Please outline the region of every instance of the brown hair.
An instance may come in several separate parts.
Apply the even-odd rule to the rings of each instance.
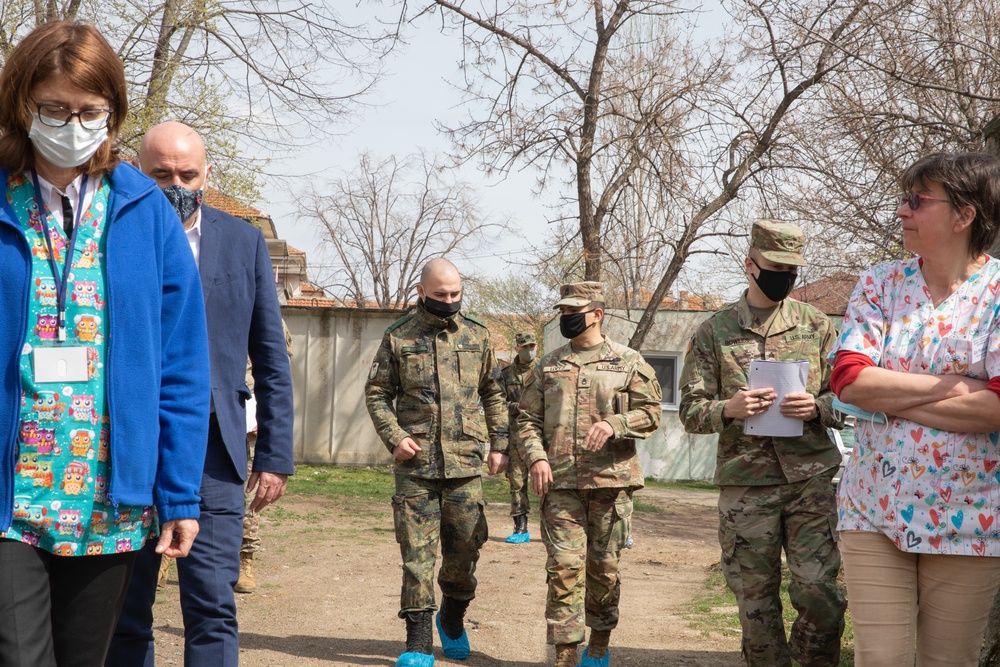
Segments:
[[[0,151],[0,165],[12,171],[19,171],[34,167],[34,151],[29,135],[34,112],[31,95],[36,86],[52,78],[61,77],[80,89],[106,98],[112,111],[108,127],[108,139],[89,160],[78,168],[81,173],[96,174],[109,172],[120,162],[117,138],[128,111],[127,92],[122,62],[98,30],[91,25],[78,21],[53,21],[41,25],[24,37],[10,53],[0,73]]]
[[[952,207],[957,209],[972,205],[976,213],[972,226],[972,233],[969,245],[969,253],[974,259],[991,248],[1000,232],[1000,158],[989,153],[958,153],[940,152],[923,157],[909,167],[900,178],[900,184],[904,192],[909,192],[916,185],[925,185],[929,182],[939,182],[946,193]]]

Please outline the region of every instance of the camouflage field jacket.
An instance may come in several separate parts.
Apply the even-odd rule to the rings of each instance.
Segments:
[[[524,386],[538,362],[537,358],[526,364],[522,364],[515,355],[515,360],[510,364],[502,369],[500,375],[500,383],[504,391],[507,403],[508,415],[508,421],[510,432],[509,442],[511,447],[516,446],[517,438],[517,426],[516,422],[519,411],[518,406]]]
[[[643,477],[636,451],[635,438],[646,438],[657,430],[661,417],[662,391],[652,368],[639,353],[606,339],[597,358],[585,364],[568,344],[541,358],[525,385],[519,405],[518,423],[521,453],[528,467],[540,460],[547,460],[552,467],[555,489],[584,489],[610,487],[643,487]],[[599,451],[592,452],[583,448],[583,442],[591,426],[598,421],[607,421],[615,433]]]
[[[390,451],[404,438],[412,437],[423,450],[409,461],[396,462],[396,472],[431,479],[479,476],[487,450],[506,451],[508,434],[507,418],[503,392],[496,380],[496,362],[488,329],[479,321],[460,313],[448,319],[438,318],[419,306],[389,327],[373,360],[365,390],[366,404],[377,433]],[[484,414],[487,428],[484,432]]]
[[[719,433],[715,481],[719,485],[753,486],[781,484],[805,480],[841,463],[841,454],[826,432],[826,426],[839,428],[843,425],[835,418],[831,405],[833,397],[829,384],[832,368],[826,359],[836,340],[836,331],[828,318],[812,306],[786,298],[765,322],[755,321],[744,294],[738,302],[728,305],[701,324],[689,344],[680,380],[681,397],[679,411],[686,430],[691,433]],[[725,402],[747,384],[750,362],[757,359],[784,361],[810,361],[806,391],[816,396],[819,419],[805,422],[802,437],[756,437],[743,434],[744,420],[725,420],[722,415]]]

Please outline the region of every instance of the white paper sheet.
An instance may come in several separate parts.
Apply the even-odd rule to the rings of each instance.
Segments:
[[[747,418],[744,423],[744,433],[756,436],[789,437],[801,436],[803,432],[803,423],[800,419],[784,417],[780,411],[779,405],[788,393],[804,393],[809,371],[809,361],[784,362],[761,360],[755,360],[750,363],[749,387],[751,390],[771,387],[778,396],[768,411]]]

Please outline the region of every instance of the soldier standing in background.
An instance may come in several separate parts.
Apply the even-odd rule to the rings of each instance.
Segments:
[[[828,318],[813,307],[788,298],[799,267],[807,264],[801,254],[805,234],[794,224],[761,220],[754,223],[744,269],[751,279],[740,300],[718,312],[701,325],[689,344],[681,377],[680,415],[688,433],[719,433],[715,483],[721,487],[719,504],[723,573],[737,599],[743,634],[742,651],[748,666],[790,667],[792,659],[812,667],[838,666],[846,601],[835,584],[841,558],[835,542],[836,502],[832,479],[842,458],[825,427],[841,428],[831,407],[833,397],[829,384],[832,368],[826,361],[837,334]],[[757,359],[810,362],[805,394],[790,394],[776,407],[773,388],[747,390],[750,361]],[[744,419],[771,409],[780,409],[782,415],[804,420],[802,437],[756,437],[743,434]],[[786,642],[779,595],[783,545],[791,577],[789,596],[799,615]]]
[[[464,660],[471,651],[462,619],[476,591],[475,568],[487,534],[481,478],[482,460],[487,459],[490,475],[506,470],[507,428],[502,390],[496,380],[496,362],[488,329],[478,320],[460,312],[462,291],[459,272],[451,262],[439,257],[425,265],[417,289],[419,301],[414,310],[388,327],[373,361],[366,387],[366,404],[376,430],[395,460],[395,494],[392,499],[396,535],[403,561],[403,579],[399,617],[406,620],[407,638],[405,652],[397,658],[396,667],[429,667],[433,664],[431,618],[435,609],[433,581],[437,547],[441,542],[442,564],[438,577],[443,599],[436,622],[445,656]],[[480,404],[484,412],[489,436],[484,432]]]
[[[518,413],[518,405],[525,382],[536,364],[537,345],[534,334],[530,332],[518,332],[515,337],[515,356],[512,362],[501,371],[501,381],[507,401],[510,433],[509,437],[507,477],[510,485],[511,499],[511,513],[514,523],[514,532],[506,538],[507,543],[518,544],[530,542],[528,527],[528,516],[530,509],[528,493],[528,470],[518,451],[516,421]]]
[[[234,588],[235,592],[243,594],[253,593],[257,586],[253,570],[253,556],[260,548],[259,526],[260,522],[260,511],[250,509],[256,493],[251,489],[244,488],[244,499],[243,537],[240,552],[240,576]],[[254,384],[252,373],[252,364],[248,356],[245,382],[252,395],[247,404],[247,427],[248,477],[252,472],[257,432],[255,415],[256,401],[253,396]],[[282,324],[287,354],[290,360],[293,355],[292,348],[292,335],[283,319]],[[161,567],[161,577],[163,572]]]
[[[541,535],[547,551],[548,594],[546,602],[547,642],[556,646],[556,667],[577,667],[577,645],[584,640],[585,625],[591,628],[590,643],[583,653],[580,667],[608,667],[610,632],[617,626],[620,591],[619,558],[630,532],[633,491],[644,486],[634,439],[652,436],[660,423],[662,391],[653,371],[638,352],[608,340],[600,331],[604,315],[603,286],[598,281],[562,285],[556,307],[561,311],[560,332],[570,343],[541,358],[522,392],[518,425],[523,458],[529,467],[532,490],[541,497]]]

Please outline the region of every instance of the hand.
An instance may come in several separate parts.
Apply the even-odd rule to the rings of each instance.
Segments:
[[[410,437],[406,437],[392,449],[392,454],[395,460],[402,461],[408,460],[414,457],[418,453],[422,451],[419,445]]]
[[[174,558],[179,558],[187,556],[195,538],[199,531],[199,525],[197,519],[183,519],[165,522],[161,527],[161,532],[155,549],[155,553]]]
[[[269,505],[277,501],[285,492],[288,475],[264,472],[252,472],[247,480],[246,491],[250,493],[257,489],[255,497],[248,508],[248,512],[259,512]]]
[[[489,452],[487,459],[488,469],[490,475],[496,475],[503,472],[507,469],[508,461],[509,460],[507,455],[501,452]]]
[[[818,411],[815,401],[815,397],[809,393],[788,393],[780,405],[780,411],[782,415],[786,417],[799,419],[806,421],[813,419],[818,415]]]
[[[583,447],[591,451],[597,451],[601,449],[610,437],[614,435],[613,429],[609,423],[605,421],[601,421],[594,424],[590,427],[583,443]]]
[[[777,396],[772,387],[753,390],[741,389],[731,398],[725,404],[723,408],[723,417],[727,419],[742,419],[765,412],[773,403]]]
[[[529,470],[530,482],[532,490],[535,494],[540,497],[545,495],[553,481],[552,470],[547,460],[539,460],[534,463]]]

